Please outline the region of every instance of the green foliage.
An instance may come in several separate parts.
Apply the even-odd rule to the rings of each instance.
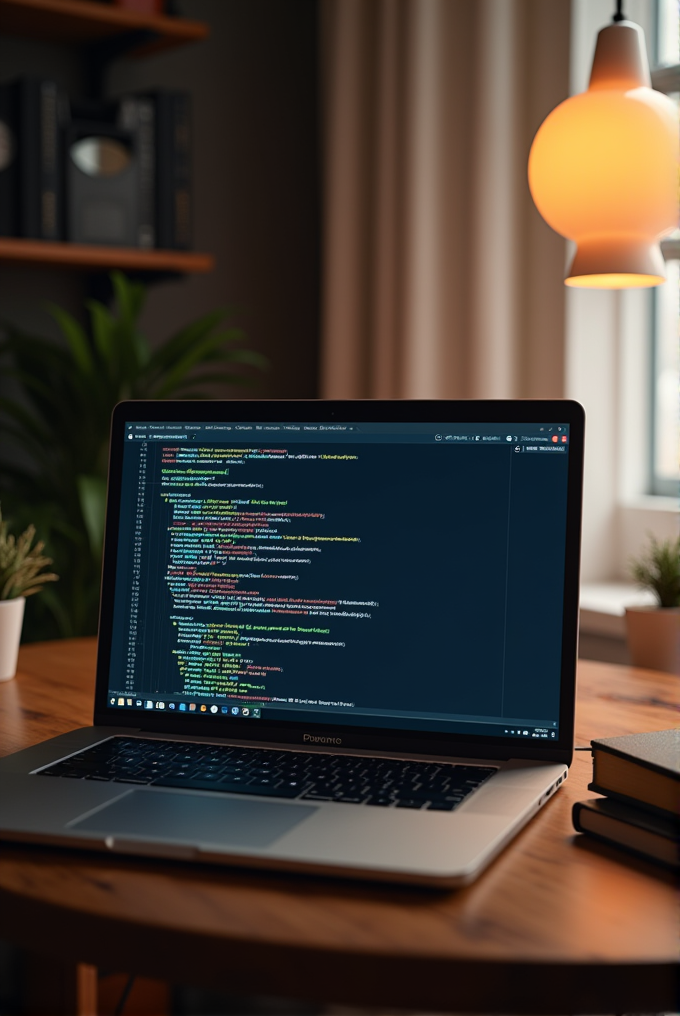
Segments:
[[[680,537],[659,542],[650,533],[650,548],[642,558],[631,561],[631,574],[639,585],[654,592],[661,608],[680,607]]]
[[[8,525],[3,519],[0,510],[0,600],[5,600],[33,595],[41,590],[44,583],[58,580],[58,576],[53,573],[46,573],[42,570],[53,562],[41,553],[44,548],[44,542],[38,542],[34,548],[32,544],[35,534],[35,527],[31,525],[17,538],[8,533]]]
[[[14,461],[0,461],[0,484],[3,490],[3,505],[17,527],[35,523],[62,577],[58,591],[46,590],[25,620],[26,639],[62,637],[96,633],[98,608],[110,418],[115,403],[127,399],[206,398],[216,385],[246,383],[248,379],[232,368],[244,365],[262,369],[267,365],[264,356],[242,347],[244,333],[236,327],[221,328],[224,312],[211,313],[177,331],[162,347],[153,350],[137,324],[147,295],[145,287],[117,272],[111,274],[115,299],[115,312],[99,301],[88,300],[89,332],[62,307],[48,308],[63,337],[63,344],[30,334],[6,322],[0,344],[0,371],[17,393],[0,397],[0,429],[3,447],[14,444]]]

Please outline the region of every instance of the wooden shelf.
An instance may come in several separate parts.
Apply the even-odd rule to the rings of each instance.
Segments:
[[[99,271],[116,268],[129,271],[192,273],[208,273],[215,267],[213,255],[198,252],[154,249],[150,250],[124,247],[84,245],[0,237],[0,262],[29,265],[40,265],[69,268],[76,267],[92,271]]]
[[[209,29],[205,23],[182,18],[142,14],[93,0],[0,0],[0,32],[5,35],[14,35],[57,42],[82,45],[130,37],[130,46],[125,55],[138,57],[206,38]]]

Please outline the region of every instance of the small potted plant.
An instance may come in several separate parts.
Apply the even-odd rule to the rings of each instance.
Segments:
[[[45,582],[54,581],[59,577],[55,574],[43,570],[53,562],[50,558],[42,555],[44,545],[41,541],[32,547],[36,527],[30,525],[18,538],[8,533],[8,524],[4,522],[0,510],[0,681],[7,681],[15,676],[18,652],[21,634],[26,597],[40,591]]]
[[[649,548],[639,559],[631,561],[631,573],[638,585],[653,592],[658,602],[658,606],[626,608],[626,621],[628,644],[633,665],[680,674],[680,538],[658,541],[651,535]]]

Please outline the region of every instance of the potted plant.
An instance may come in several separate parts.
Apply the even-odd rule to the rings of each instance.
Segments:
[[[5,512],[21,531],[34,522],[60,575],[59,594],[49,588],[27,612],[24,633],[28,641],[93,634],[97,631],[110,419],[114,404],[125,399],[199,399],[213,396],[220,385],[249,383],[248,371],[262,369],[268,363],[260,353],[243,347],[245,337],[240,328],[224,325],[225,312],[218,310],[184,326],[155,348],[141,330],[140,320],[147,292],[146,287],[116,271],[110,275],[114,299],[111,307],[97,300],[86,301],[87,328],[62,308],[53,306],[49,309],[61,332],[61,342],[30,334],[7,322],[0,322],[0,377],[4,383],[0,395],[0,484]]]
[[[639,559],[631,561],[631,573],[638,585],[654,592],[659,606],[626,608],[626,621],[628,644],[633,665],[680,674],[680,538],[658,541],[651,535],[649,548]]]
[[[43,587],[44,583],[57,580],[58,575],[43,570],[53,561],[41,553],[45,545],[41,542],[32,547],[36,527],[30,525],[18,538],[8,533],[8,527],[0,512],[0,681],[5,681],[15,677],[18,651],[21,634],[26,597],[39,592]]]

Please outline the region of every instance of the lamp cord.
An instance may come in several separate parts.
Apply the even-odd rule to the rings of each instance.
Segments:
[[[616,23],[626,20],[625,16],[622,10],[623,0],[616,0],[616,12],[613,16],[612,20]]]
[[[120,997],[114,1011],[114,1016],[122,1016],[126,1004],[137,975],[130,975],[127,981]]]

